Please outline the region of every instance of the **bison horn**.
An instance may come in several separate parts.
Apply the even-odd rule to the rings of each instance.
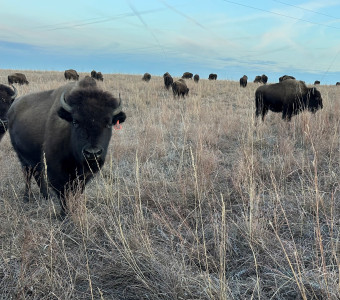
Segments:
[[[60,101],[61,107],[67,111],[67,112],[71,113],[72,109],[72,107],[68,104],[66,103],[65,98],[65,91],[63,91],[62,95],[61,93]]]
[[[113,110],[113,116],[115,116],[121,112],[122,110],[122,101],[120,96],[120,92],[119,95],[119,104],[117,108]]]
[[[13,89],[14,93],[15,94],[11,96],[11,100],[14,100],[17,96],[17,90],[14,85],[11,85]]]

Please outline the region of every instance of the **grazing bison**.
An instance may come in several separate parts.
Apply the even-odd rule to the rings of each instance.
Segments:
[[[256,83],[262,83],[262,79],[261,76],[257,75],[254,80],[253,82]]]
[[[295,79],[295,77],[288,75],[284,75],[279,78],[279,82],[281,82],[288,79]]]
[[[7,130],[8,127],[7,112],[17,95],[17,91],[15,87],[13,85],[13,90],[9,87],[5,85],[1,84],[0,85],[0,142],[4,135]]]
[[[65,79],[68,80],[79,80],[79,75],[76,70],[70,69],[69,70],[65,70],[64,75]]]
[[[94,70],[92,70],[91,73],[91,77],[97,80],[103,81],[103,76],[101,72],[97,72]]]
[[[314,85],[320,85],[320,81],[318,80],[317,79],[314,83]]]
[[[64,217],[67,210],[67,204],[65,198],[68,192],[74,193],[83,190],[86,184],[103,165],[112,133],[112,126],[118,122],[125,122],[126,114],[121,109],[121,103],[108,92],[100,90],[91,80],[87,81],[74,82],[53,90],[45,91],[21,96],[14,101],[8,112],[8,125],[11,141],[21,163],[26,181],[24,199],[28,201],[30,193],[30,182],[33,175],[44,197],[48,197],[48,184],[53,188],[60,198],[61,210],[60,217]],[[47,174],[47,184],[43,174]]]
[[[242,77],[241,77],[239,81],[240,81],[240,87],[246,87],[247,85],[247,81],[248,77],[245,75]]]
[[[180,79],[172,83],[172,89],[174,97],[178,96],[178,97],[182,96],[184,98],[185,95],[188,95],[189,89],[186,84],[184,80],[182,79]]]
[[[200,75],[196,74],[194,76],[194,82],[197,83],[199,82],[199,76]]]
[[[166,89],[169,90],[170,86],[172,86],[173,82],[173,80],[172,76],[168,73],[166,75],[165,73],[163,77],[164,81],[164,84]]]
[[[211,80],[217,80],[217,74],[215,74],[211,73],[211,75],[210,73],[208,79]]]
[[[255,93],[256,117],[258,117],[261,113],[263,121],[268,110],[275,112],[282,112],[282,119],[290,121],[292,116],[297,114],[301,111],[306,109],[314,113],[319,109],[323,108],[321,93],[315,88],[308,88],[303,81],[288,79],[279,83],[268,85],[258,87]]]
[[[147,73],[145,73],[142,78],[143,81],[149,82],[151,79],[151,74]]]
[[[8,84],[11,85],[14,83],[18,83],[19,85],[28,84],[30,83],[27,80],[25,75],[21,73],[13,73],[15,74],[8,75]]]
[[[189,72],[184,72],[182,76],[183,79],[192,79],[193,78],[193,74]]]
[[[261,82],[264,84],[266,84],[268,80],[268,77],[264,74],[262,75],[261,76]]]

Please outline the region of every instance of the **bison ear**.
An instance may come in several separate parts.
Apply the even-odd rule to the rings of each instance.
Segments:
[[[73,119],[71,113],[70,113],[64,109],[65,108],[60,107],[57,113],[58,113],[58,116],[63,119],[69,122],[71,122]]]
[[[124,122],[126,118],[126,114],[124,112],[120,112],[120,113],[114,116],[112,122],[112,124],[116,124],[118,120],[120,124],[121,123],[123,123]]]

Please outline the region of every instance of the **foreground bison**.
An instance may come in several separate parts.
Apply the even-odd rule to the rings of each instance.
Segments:
[[[70,69],[69,70],[65,70],[64,75],[65,79],[68,80],[79,80],[79,75],[76,70]]]
[[[15,87],[13,85],[13,90],[9,87],[5,85],[1,84],[0,85],[0,140],[1,140],[7,130],[8,127],[7,112],[17,95],[17,91]]]
[[[13,73],[15,74],[8,75],[8,84],[12,85],[13,83],[17,83],[21,85],[25,84],[29,84],[29,82],[27,80],[25,75],[21,73]]]
[[[239,83],[240,81],[240,87],[246,87],[247,86],[247,82],[248,78],[245,74],[244,76],[240,78]]]
[[[176,80],[178,81],[173,82],[172,87],[174,97],[176,96],[180,97],[181,96],[184,98],[185,95],[188,95],[189,89],[186,84],[184,80],[182,79]]]
[[[65,198],[68,192],[74,193],[83,190],[86,184],[103,165],[112,133],[112,126],[118,122],[125,122],[126,114],[121,109],[121,103],[109,93],[101,90],[93,84],[94,80],[90,78],[77,83],[73,82],[56,89],[30,94],[17,98],[13,103],[8,112],[8,122],[11,141],[21,163],[26,181],[24,199],[28,201],[30,193],[30,182],[33,174],[43,196],[47,198],[49,184],[59,196],[61,205],[61,217],[64,217],[67,210],[67,204]],[[46,183],[44,175],[46,171],[48,183]]]
[[[315,88],[308,88],[303,81],[288,79],[279,83],[268,85],[258,87],[255,93],[256,117],[262,114],[262,121],[269,109],[274,112],[282,112],[282,119],[290,121],[292,116],[297,114],[301,111],[306,109],[314,113],[319,109],[323,108],[322,100],[320,92]]]

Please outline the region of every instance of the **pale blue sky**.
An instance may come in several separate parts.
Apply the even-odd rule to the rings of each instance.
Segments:
[[[307,82],[318,80],[325,84],[334,84],[340,80],[340,0],[309,1],[275,0],[252,1],[248,0],[154,0],[50,1],[0,0],[0,68],[4,69],[61,70],[73,68],[81,72],[89,72],[93,69],[107,73],[121,73],[142,74],[146,72],[156,75],[161,75],[167,71],[177,77],[186,71],[199,74],[203,78],[207,78],[209,73],[218,73],[218,78],[237,80],[246,73],[251,81],[256,75],[267,74],[270,82],[276,82],[279,76],[286,74],[292,75]]]

